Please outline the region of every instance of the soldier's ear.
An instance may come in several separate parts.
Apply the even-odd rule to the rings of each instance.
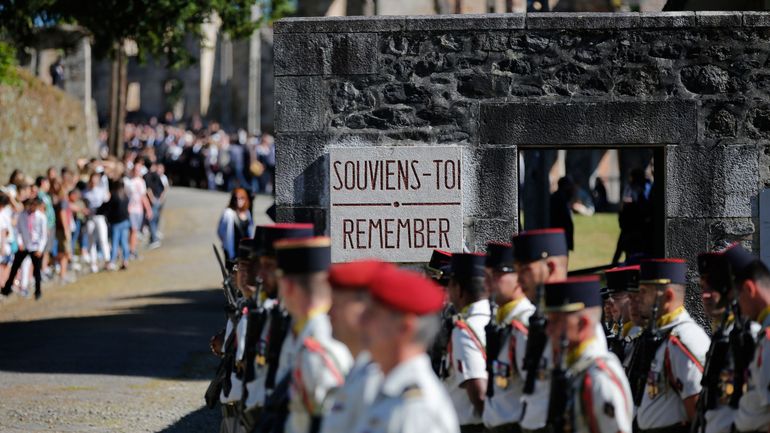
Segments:
[[[749,279],[747,279],[742,283],[742,287],[741,290],[745,291],[749,296],[749,297],[753,299],[757,296],[758,288],[756,284],[753,280]]]

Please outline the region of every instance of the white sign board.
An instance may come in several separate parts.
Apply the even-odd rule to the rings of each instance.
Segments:
[[[329,182],[330,194],[330,234],[332,238],[332,261],[345,262],[357,259],[376,258],[392,262],[428,262],[433,249],[461,252],[463,239],[462,194],[462,149],[458,147],[382,147],[330,148]]]
[[[770,264],[770,189],[765,189],[760,195],[760,208],[759,212],[760,222],[760,252],[762,261],[767,264]]]

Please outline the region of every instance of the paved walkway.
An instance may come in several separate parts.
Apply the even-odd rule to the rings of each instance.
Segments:
[[[38,432],[214,432],[218,429],[219,411],[203,409],[203,394],[217,362],[208,351],[208,338],[224,324],[222,294],[218,288],[221,278],[211,249],[218,217],[228,200],[229,195],[181,188],[172,190],[164,214],[164,244],[160,249],[143,252],[141,260],[130,263],[129,270],[88,275],[71,285],[47,289],[40,301],[11,298],[0,303],[0,431],[9,433]],[[264,211],[271,202],[261,198],[255,206],[261,222],[265,222]]]

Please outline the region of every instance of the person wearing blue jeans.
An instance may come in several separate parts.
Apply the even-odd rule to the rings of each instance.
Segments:
[[[121,269],[126,269],[129,257],[129,238],[130,224],[128,208],[129,200],[122,180],[114,181],[110,186],[110,199],[106,205],[106,210],[105,214],[108,222],[110,223],[112,239],[112,253],[109,268],[112,270],[116,269],[117,256],[119,250],[121,252],[122,264]]]

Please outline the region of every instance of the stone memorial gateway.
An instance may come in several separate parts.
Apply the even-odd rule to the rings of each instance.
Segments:
[[[692,270],[696,253],[739,241],[756,250],[760,250],[759,192],[770,186],[770,13],[711,12],[681,13],[563,14],[403,17],[305,18],[283,20],[275,23],[275,62],[277,177],[276,186],[279,221],[313,221],[320,232],[347,237],[339,218],[399,218],[392,206],[343,211],[330,205],[346,198],[333,189],[339,182],[332,163],[343,157],[364,161],[382,161],[382,155],[371,149],[405,149],[395,159],[416,159],[422,163],[461,155],[461,205],[428,212],[441,219],[456,213],[451,225],[463,223],[463,243],[472,251],[483,251],[486,241],[508,239],[518,226],[517,157],[518,149],[588,147],[606,148],[649,147],[663,157],[656,164],[656,178],[665,184],[663,219],[665,254],[689,258]],[[355,199],[371,197],[374,203],[388,202],[388,196],[377,191],[362,193]],[[406,191],[396,191],[391,201],[407,201]],[[356,225],[348,240],[359,243]],[[355,257],[339,253],[341,259]]]

